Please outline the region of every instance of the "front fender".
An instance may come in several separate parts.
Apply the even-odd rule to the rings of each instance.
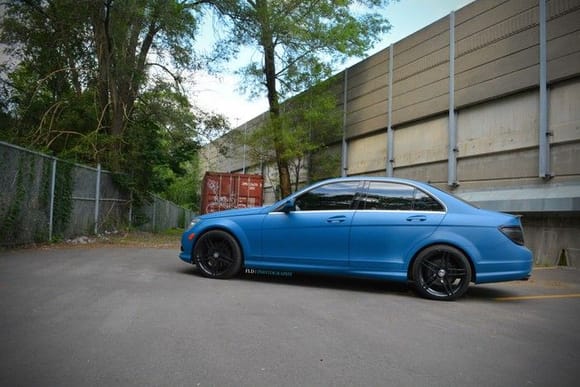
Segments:
[[[254,256],[261,251],[261,247],[260,228],[252,226],[253,223],[241,224],[229,218],[222,218],[224,219],[215,220],[215,219],[205,225],[203,221],[194,228],[195,237],[192,241],[191,248],[193,249],[200,236],[209,231],[218,229],[230,233],[238,242],[242,251],[242,256],[244,260],[248,257]],[[261,221],[257,223],[261,225]]]

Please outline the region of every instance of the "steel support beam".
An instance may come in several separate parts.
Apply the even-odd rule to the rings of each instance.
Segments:
[[[56,179],[57,159],[52,157],[51,174],[50,197],[49,221],[49,236],[48,238],[51,242],[53,238],[53,234],[54,212],[55,195],[56,183]]]
[[[388,82],[388,116],[387,139],[387,158],[386,175],[390,177],[394,176],[394,134],[392,126],[392,104],[393,94],[392,90],[393,86],[393,60],[394,54],[393,52],[394,48],[392,43],[389,47],[389,59]]]
[[[457,179],[457,154],[458,150],[457,145],[457,132],[454,93],[455,59],[455,12],[451,12],[449,16],[449,104],[448,127],[448,186],[452,187],[456,187],[459,185]]]
[[[548,125],[548,97],[547,74],[547,59],[546,14],[546,0],[539,0],[539,44],[540,48],[539,53],[539,131],[539,177],[546,179],[552,178],[550,162],[550,143],[549,138],[551,134]]]
[[[95,201],[94,222],[94,234],[97,234],[98,232],[99,208],[100,210],[100,191],[101,169],[101,165],[100,162],[97,166],[97,175],[96,179],[95,196]]]
[[[347,120],[347,109],[348,87],[348,67],[344,72],[344,82],[343,105],[343,128],[342,145],[341,168],[341,176],[343,177],[347,176],[348,166],[348,154],[346,134]]]

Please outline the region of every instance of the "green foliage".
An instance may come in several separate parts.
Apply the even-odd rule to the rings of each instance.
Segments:
[[[26,179],[26,176],[31,176],[30,166],[26,165],[26,161],[32,159],[29,157],[21,157],[18,161],[18,168],[16,172],[15,190],[14,194],[7,204],[7,208],[2,211],[4,215],[1,220],[0,227],[0,241],[17,241],[21,231],[20,227],[21,223],[20,219],[23,214],[23,204],[26,197],[26,187],[30,179]]]
[[[56,239],[62,238],[69,224],[72,211],[72,206],[73,178],[72,173],[74,165],[70,163],[61,161],[57,161],[54,201],[53,224],[53,238]]]
[[[329,163],[333,165],[337,162],[331,159],[322,163],[318,162],[314,166],[310,159],[314,154],[324,153],[329,144],[340,140],[342,131],[342,112],[338,110],[336,97],[332,91],[333,80],[321,83],[286,102],[282,107],[280,117],[272,118],[247,136],[247,141],[253,161],[257,163],[275,161],[277,157],[290,166],[293,179],[293,190],[297,190],[302,180],[301,172],[305,166],[324,174],[323,170],[329,169],[323,166]],[[277,156],[273,150],[276,144],[282,144],[282,151]]]
[[[229,33],[220,44],[225,45],[230,44],[232,50],[237,50],[241,46],[257,47],[263,55],[252,57],[253,60],[240,70],[240,74],[245,75],[245,80],[241,88],[252,94],[269,91],[263,88],[271,85],[266,78],[264,57],[270,49],[274,50],[276,71],[272,74],[277,79],[279,87],[275,90],[282,99],[307,89],[311,86],[331,76],[337,65],[342,64],[349,57],[361,57],[380,40],[382,34],[388,32],[391,26],[386,18],[380,13],[388,4],[390,0],[359,0],[273,1],[269,0],[245,1],[223,0],[218,8],[230,23],[225,26]]]
[[[0,90],[0,122],[9,124],[0,133],[0,139],[77,162],[95,165],[99,162],[106,169],[127,173],[120,180],[128,188],[138,191],[137,196],[146,191],[161,193],[188,171],[182,166],[196,161],[199,139],[205,137],[208,131],[221,131],[229,127],[224,118],[201,111],[190,104],[181,88],[182,76],[179,72],[198,68],[199,62],[192,48],[198,28],[197,22],[205,2],[176,0],[118,0],[102,1],[52,0],[48,1],[15,1],[5,4],[5,16],[0,22],[0,43],[6,44],[12,56],[18,59],[16,67],[6,67],[7,81]]]
[[[230,43],[235,51],[240,46],[256,47],[262,55],[257,55],[238,72],[244,76],[243,90],[254,96],[262,91],[267,94],[271,115],[270,129],[280,181],[281,192],[284,197],[291,192],[289,160],[295,155],[310,151],[291,139],[305,137],[289,135],[286,121],[280,108],[281,100],[295,95],[330,77],[333,71],[349,57],[360,57],[378,41],[381,35],[390,29],[390,25],[385,17],[373,10],[384,8],[389,0],[327,0],[305,1],[280,1],[266,0],[242,1],[224,0],[219,8],[229,22],[226,26],[228,33],[225,44]],[[294,128],[291,132],[301,132],[302,128]]]

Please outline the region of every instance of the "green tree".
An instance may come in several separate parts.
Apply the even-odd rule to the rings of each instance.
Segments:
[[[387,6],[388,0],[249,0],[245,1],[223,0],[218,6],[221,13],[226,16],[229,43],[236,47],[247,46],[259,48],[261,56],[239,71],[245,76],[244,89],[254,95],[265,89],[269,104],[271,133],[276,162],[280,179],[281,195],[291,194],[290,159],[295,155],[286,148],[291,145],[285,138],[287,132],[281,118],[281,101],[331,76],[337,64],[352,56],[360,57],[377,42],[381,34],[387,32],[390,26],[386,18],[372,10]]]
[[[99,163],[112,170],[129,173],[132,179],[126,183],[137,189],[160,193],[188,171],[187,163],[194,162],[200,136],[204,136],[207,131],[222,131],[229,126],[223,117],[210,114],[192,106],[184,95],[182,84],[184,71],[199,68],[204,61],[192,51],[198,25],[197,21],[211,1],[173,0],[15,0],[5,5],[5,14],[0,23],[0,42],[9,46],[11,58],[17,58],[4,81],[1,119],[12,125],[0,135],[3,139],[45,151],[80,162]]]
[[[249,134],[246,141],[250,148],[253,161],[263,163],[267,163],[276,159],[275,146],[276,141],[281,142],[283,150],[282,157],[288,161],[288,168],[292,177],[291,184],[292,190],[298,190],[300,186],[304,169],[308,166],[309,178],[319,179],[321,177],[313,173],[318,170],[326,169],[319,165],[312,167],[311,157],[326,150],[329,143],[338,141],[341,137],[341,124],[342,112],[337,109],[336,97],[332,87],[333,79],[317,84],[306,91],[281,104],[281,112],[276,125],[272,125],[272,120],[268,121]],[[332,164],[336,164],[337,160],[327,160]]]

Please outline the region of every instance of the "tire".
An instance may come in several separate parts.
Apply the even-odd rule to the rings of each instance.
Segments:
[[[242,255],[240,247],[236,239],[230,234],[221,230],[212,230],[200,236],[193,249],[193,255],[196,266],[203,276],[211,278],[224,279],[231,278],[239,273],[242,265]]]
[[[412,278],[415,284],[415,287],[420,296],[430,299],[436,300],[451,301],[461,297],[468,289],[471,280],[472,272],[468,258],[459,250],[453,247],[446,245],[435,245],[422,250],[415,259],[412,269]]]

